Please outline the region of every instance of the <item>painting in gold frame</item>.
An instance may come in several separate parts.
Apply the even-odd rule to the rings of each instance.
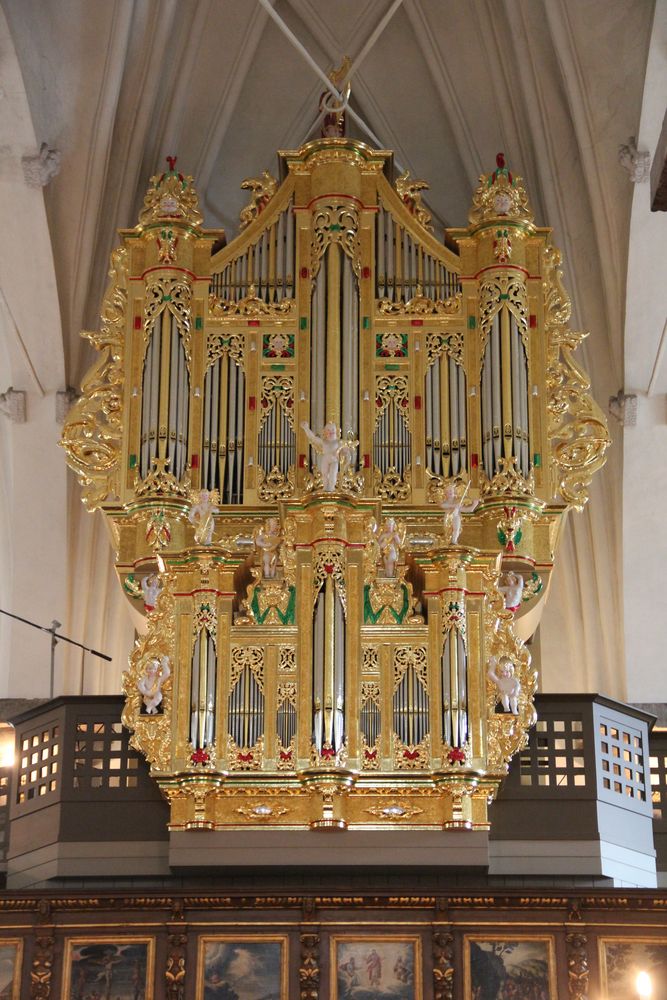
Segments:
[[[6,939],[0,937],[0,997],[4,1000],[20,1000],[21,975],[23,950],[23,940],[19,938]]]
[[[134,1000],[137,996],[144,1000],[154,1000],[154,963],[155,939],[151,937],[126,936],[102,937],[66,938],[64,963],[62,996],[68,1000],[86,1000],[97,993],[100,998],[111,997],[115,1000]]]
[[[602,995],[609,1000],[624,1000],[628,997],[637,996],[636,981],[639,972],[646,972],[651,978],[654,996],[658,998],[667,994],[667,938],[628,938],[615,937],[598,939],[601,986]]]
[[[557,989],[554,938],[550,935],[520,935],[509,933],[505,936],[481,935],[464,935],[464,1000],[501,1000],[510,995],[516,1000],[538,996],[546,1000],[557,1000]]]
[[[286,935],[235,935],[202,936],[199,940],[197,968],[197,1000],[288,1000],[288,939]]]
[[[422,980],[421,941],[420,936],[379,934],[333,936],[331,940],[330,963],[330,993],[332,1000],[422,1000]]]

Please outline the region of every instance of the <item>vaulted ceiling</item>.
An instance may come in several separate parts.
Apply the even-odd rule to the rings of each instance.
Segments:
[[[573,297],[575,325],[594,331],[583,351],[596,396],[602,402],[623,383],[626,274],[633,188],[617,160],[618,144],[637,134],[654,9],[648,0],[337,0],[276,0],[274,12],[325,73],[347,53],[354,61],[384,19],[386,23],[353,74],[351,107],[402,168],[431,183],[426,199],[439,227],[464,224],[479,173],[493,168],[496,152],[503,149],[513,171],[524,177],[538,223],[551,225],[564,254],[566,282]],[[177,153],[181,171],[194,175],[208,227],[224,227],[232,238],[245,197],[240,181],[267,168],[275,172],[275,150],[295,147],[320,132],[315,124],[322,81],[259,0],[1,0],[17,56],[37,147],[44,141],[61,152],[60,172],[43,191],[60,309],[52,324],[61,340],[67,383],[77,385],[91,360],[78,332],[96,325],[116,228],[134,225],[150,175],[161,169],[166,155]],[[590,685],[622,692],[618,679],[623,646],[620,580],[621,453],[615,449],[587,512],[578,518],[566,544],[552,600],[550,641],[577,644]],[[12,262],[0,268],[0,285],[11,298]],[[43,323],[24,301],[23,324]],[[373,144],[366,130],[352,121],[349,132]],[[614,624],[602,628],[598,607]]]

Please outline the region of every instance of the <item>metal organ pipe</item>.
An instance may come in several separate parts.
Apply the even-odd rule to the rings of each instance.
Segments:
[[[526,478],[530,472],[530,443],[528,421],[528,364],[525,348],[518,323],[508,309],[503,308],[493,319],[485,351],[482,373],[482,432],[484,471],[490,480],[499,470],[499,457],[516,458],[518,468]]]
[[[310,424],[317,433],[325,424],[325,367],[326,345],[326,294],[327,274],[325,266],[320,266],[315,282],[312,296],[311,313],[311,351]]]
[[[216,649],[214,640],[207,630],[201,629],[195,638],[191,663],[190,700],[191,704],[190,725],[190,739],[194,748],[203,748],[214,742],[215,732],[216,686]]]
[[[343,437],[349,431],[356,433],[358,426],[359,372],[359,353],[360,345],[358,317],[359,313],[359,299],[357,283],[352,264],[348,257],[344,255],[342,273],[343,349],[342,363],[343,369],[342,430]]]
[[[143,479],[150,471],[153,459],[157,457],[169,459],[169,469],[179,480],[183,476],[187,463],[187,439],[189,404],[189,380],[183,343],[175,320],[165,308],[153,324],[145,354],[142,387],[142,404],[139,472]]]
[[[344,740],[345,722],[344,716],[346,632],[344,610],[340,596],[332,580],[332,585],[334,589],[334,653],[333,676],[334,712],[332,745],[337,751],[342,745]]]
[[[435,476],[452,477],[467,470],[467,452],[466,448],[467,422],[466,379],[464,369],[444,352],[431,363],[426,372],[425,381],[426,466]]]
[[[324,621],[325,613],[325,603],[324,594],[322,590],[318,594],[315,604],[313,622],[312,659],[313,683],[313,741],[319,752],[321,752],[324,740],[324,681],[325,651],[324,647],[325,635]]]

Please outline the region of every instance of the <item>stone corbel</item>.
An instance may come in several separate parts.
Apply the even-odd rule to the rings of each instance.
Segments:
[[[72,406],[81,395],[75,389],[69,386],[65,389],[56,391],[56,420],[58,424],[63,424]]]
[[[637,420],[637,396],[634,394],[625,394],[623,389],[619,389],[618,394],[609,398],[609,414],[615,418],[621,425],[627,427],[632,426],[636,426]]]
[[[27,185],[33,188],[43,188],[59,173],[61,162],[61,152],[44,142],[40,146],[39,154],[31,156],[24,156],[21,161],[25,180]]]
[[[15,390],[10,386],[4,393],[0,394],[0,411],[14,423],[26,423],[26,391]]]
[[[632,183],[643,183],[649,180],[651,164],[651,154],[647,151],[638,150],[635,136],[630,136],[626,143],[619,145],[618,155],[619,163],[627,172]]]

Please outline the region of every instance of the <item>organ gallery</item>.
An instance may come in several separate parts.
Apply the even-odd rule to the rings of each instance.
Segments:
[[[488,829],[487,807],[535,718],[533,699],[538,683],[528,644],[539,624],[566,516],[586,504],[591,476],[603,465],[609,434],[574,353],[584,334],[569,328],[570,306],[549,229],[536,226],[522,182],[499,154],[495,169],[479,179],[466,228],[436,233],[421,194],[426,185],[394,170],[392,154],[343,137],[329,137],[278,155],[279,171],[243,183],[252,193],[234,240],[205,229],[194,184],[172,157],[150,186],[137,224],[114,250],[99,332],[85,334],[100,354],[64,427],[63,444],[88,508],[105,514],[121,587],[132,606],[139,635],[124,677],[124,719],[170,806],[170,829]]]

